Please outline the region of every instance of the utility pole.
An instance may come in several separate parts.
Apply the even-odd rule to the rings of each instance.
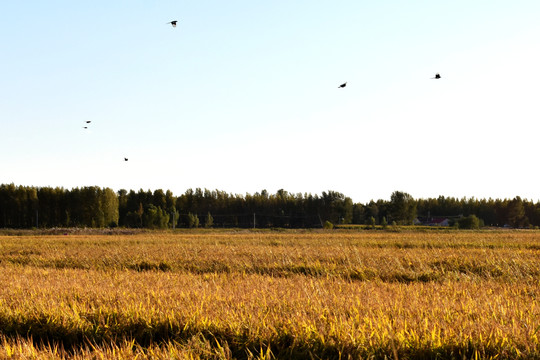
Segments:
[[[255,230],[256,226],[256,215],[257,214],[253,213],[253,227]]]

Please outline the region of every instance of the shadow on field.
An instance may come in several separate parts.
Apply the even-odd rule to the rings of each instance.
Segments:
[[[96,348],[122,344],[128,342],[134,347],[145,349],[151,346],[166,346],[172,343],[196,353],[200,351],[204,358],[208,358],[208,348],[215,349],[215,353],[226,353],[226,358],[243,359],[263,358],[284,359],[341,359],[352,358],[389,359],[394,357],[409,359],[466,359],[500,357],[504,358],[517,356],[514,354],[503,354],[501,350],[487,344],[470,342],[462,345],[450,345],[434,347],[409,347],[396,345],[390,342],[370,345],[369,344],[355,345],[347,342],[347,339],[331,339],[323,340],[315,334],[307,338],[288,333],[279,334],[263,339],[250,336],[249,329],[244,329],[242,333],[235,333],[228,329],[221,329],[210,326],[206,328],[198,328],[185,324],[181,326],[173,326],[167,322],[149,324],[143,321],[135,322],[120,318],[115,314],[105,315],[109,324],[103,324],[103,313],[99,317],[86,316],[87,325],[83,328],[64,322],[60,319],[52,319],[43,315],[30,318],[0,316],[0,334],[9,339],[26,339],[34,343],[37,348],[53,348],[57,347],[68,354],[75,354],[82,349]]]
[[[140,272],[169,272],[200,275],[211,274],[230,274],[234,273],[251,274],[284,278],[299,275],[316,278],[325,277],[341,278],[353,281],[371,281],[375,280],[392,283],[421,283],[441,281],[448,279],[455,280],[461,278],[496,279],[523,279],[540,276],[540,272],[538,267],[515,263],[510,261],[505,263],[485,263],[463,259],[435,260],[427,264],[421,269],[405,266],[400,269],[384,269],[350,266],[339,266],[318,264],[261,265],[257,264],[249,265],[243,264],[239,265],[221,261],[195,262],[184,262],[143,260],[138,262],[120,262],[109,264],[103,264],[87,262],[74,258],[52,259],[38,259],[28,255],[15,254],[6,256],[0,260],[0,264],[4,263],[22,266],[31,266],[37,268],[62,269],[100,270],[104,269],[129,270]]]

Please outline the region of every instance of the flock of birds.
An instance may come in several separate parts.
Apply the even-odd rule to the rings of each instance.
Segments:
[[[433,79],[441,79],[441,77],[439,73],[436,73],[434,77],[430,78]],[[345,82],[338,86],[338,88],[345,88],[347,84],[347,82]]]
[[[92,121],[91,120],[87,120],[86,122],[85,120],[85,125],[83,127],[86,131],[89,127],[89,123],[90,125]],[[129,159],[126,157],[124,157],[124,161],[128,161]]]
[[[171,24],[173,28],[176,28],[177,26],[178,20],[174,20],[166,23],[167,24]],[[434,77],[430,78],[433,79],[441,79],[441,77],[439,73],[436,73]],[[347,86],[347,82],[344,82],[337,87],[340,88],[344,88]],[[88,129],[88,124],[92,123],[90,122],[92,121],[86,121],[85,123],[86,125],[82,128],[87,129]],[[124,157],[124,161],[128,162],[126,161],[130,160],[126,157]]]
[[[174,20],[169,22],[166,24],[171,24],[173,28],[176,28],[178,21],[179,20]],[[83,127],[86,131],[89,127],[90,122],[91,124],[91,120],[87,120],[86,122],[85,120],[85,125]],[[124,157],[124,161],[127,162],[129,159],[126,157]]]

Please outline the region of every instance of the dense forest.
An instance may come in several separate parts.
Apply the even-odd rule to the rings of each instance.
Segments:
[[[63,188],[17,186],[13,184],[1,184],[0,189],[0,228],[103,227],[148,228],[204,227],[283,228],[312,228],[344,224],[383,225],[406,225],[443,217],[447,219],[450,226],[470,228],[483,226],[540,227],[540,204],[517,197],[513,199],[486,199],[444,197],[421,199],[415,199],[407,193],[395,191],[389,200],[371,201],[365,204],[355,203],[348,197],[341,193],[333,191],[324,192],[320,195],[304,194],[292,194],[282,189],[271,195],[265,190],[254,194],[238,195],[216,190],[190,189],[180,196],[176,196],[170,191],[121,190],[116,192],[109,188],[85,187],[68,190]]]

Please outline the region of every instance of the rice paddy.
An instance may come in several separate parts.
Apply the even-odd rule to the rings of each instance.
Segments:
[[[0,358],[240,359],[475,359],[540,358],[540,231],[508,231],[392,232],[351,230],[270,232],[240,231],[149,232],[136,234],[45,235],[0,236]]]

